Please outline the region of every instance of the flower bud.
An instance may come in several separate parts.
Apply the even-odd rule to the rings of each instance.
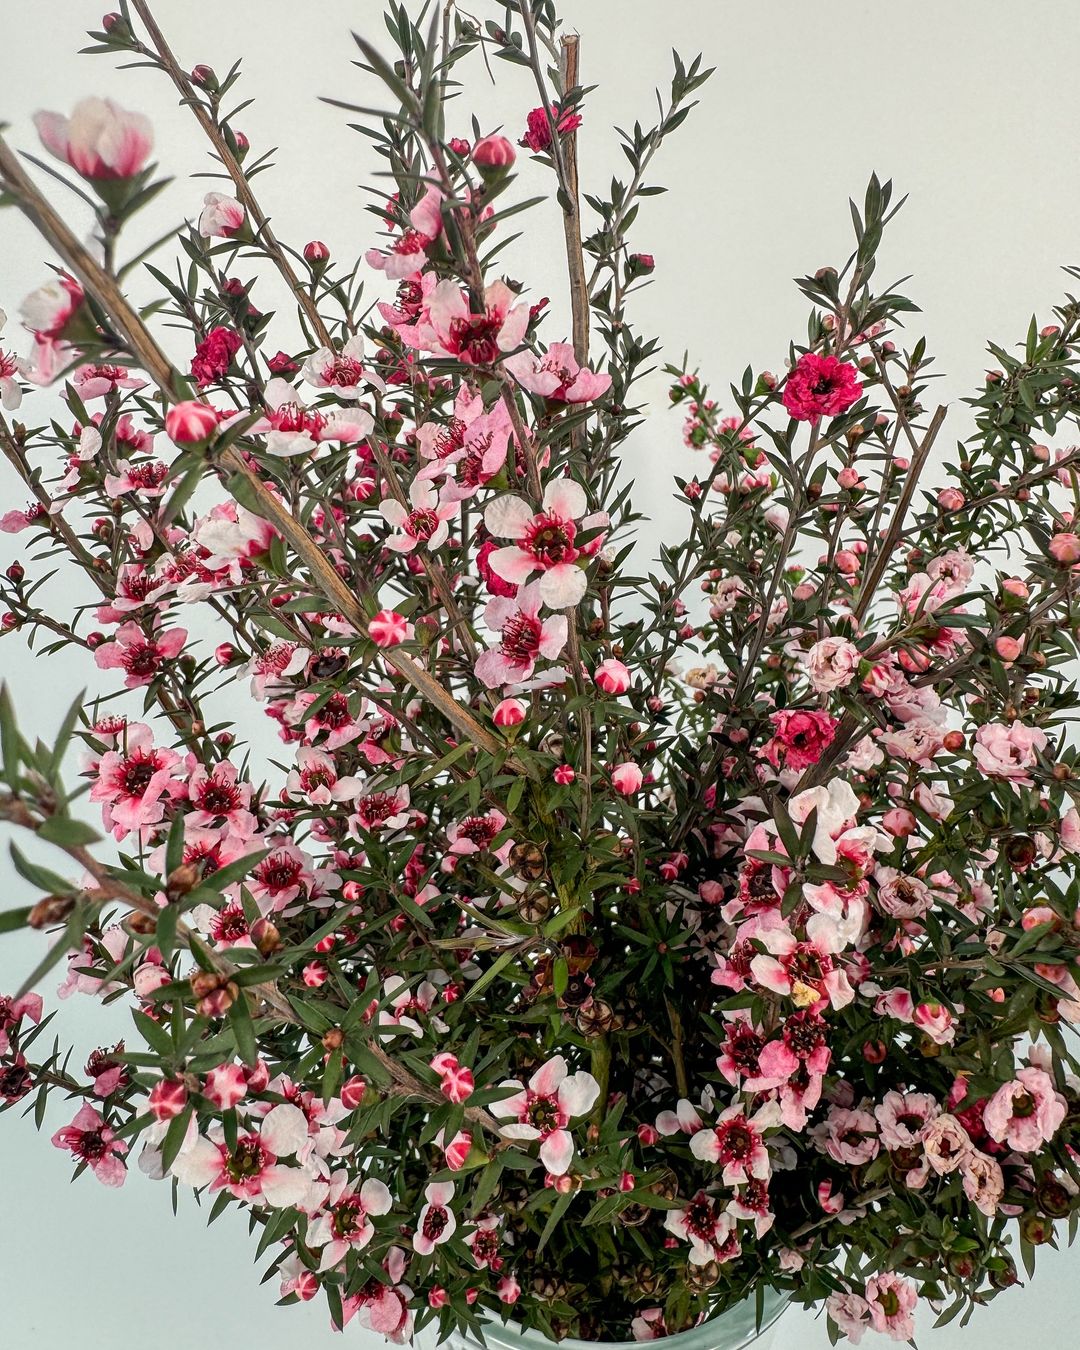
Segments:
[[[314,267],[324,267],[330,258],[330,250],[324,242],[314,239],[305,245],[303,252],[304,260]]]
[[[214,654],[216,663],[223,667],[230,665],[237,657],[237,652],[235,647],[231,643],[225,642],[217,646]]]
[[[503,176],[513,165],[516,159],[516,151],[508,139],[500,135],[492,135],[479,140],[472,149],[472,160],[485,179],[491,179]]]
[[[165,422],[166,435],[176,444],[184,446],[201,444],[209,440],[218,426],[219,417],[215,409],[199,401],[190,400],[177,404],[168,412]]]
[[[49,896],[39,901],[31,908],[27,921],[29,927],[38,930],[64,922],[74,907],[75,901],[73,896]]]
[[[156,1083],[148,1098],[148,1109],[157,1121],[168,1121],[179,1115],[184,1109],[188,1100],[188,1091],[184,1081],[163,1078]]]
[[[342,1104],[349,1110],[353,1110],[360,1106],[364,1098],[367,1088],[366,1081],[358,1075],[353,1075],[342,1086],[339,1094]]]
[[[496,726],[502,728],[517,726],[525,720],[526,714],[526,705],[520,699],[512,698],[505,698],[495,708],[493,714],[493,721]]]

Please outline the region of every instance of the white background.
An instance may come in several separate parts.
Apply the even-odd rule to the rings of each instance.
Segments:
[[[1080,261],[1080,199],[1075,74],[1080,12],[1073,0],[914,0],[886,7],[847,0],[668,0],[564,0],[564,17],[582,36],[582,82],[596,83],[580,138],[583,185],[600,187],[626,167],[610,127],[650,118],[653,84],[667,85],[670,47],[719,67],[698,109],[657,163],[655,178],[674,190],[644,204],[633,244],[657,258],[657,283],[640,297],[637,318],[643,331],[660,333],[670,360],[684,351],[713,378],[718,397],[745,366],[780,368],[789,340],[805,332],[805,306],[789,278],[844,259],[849,241],[846,197],[860,196],[872,168],[912,197],[882,249],[883,281],[913,272],[906,289],[926,311],[911,322],[940,356],[939,398],[955,401],[971,389],[985,365],[983,340],[1019,341],[1033,310],[1044,323],[1067,286],[1058,265]],[[259,1289],[242,1220],[230,1213],[208,1230],[190,1197],[173,1220],[166,1191],[134,1172],[122,1192],[105,1191],[88,1176],[69,1188],[67,1160],[10,1111],[0,1124],[0,1343],[16,1350],[122,1350],[139,1345],[171,1350],[214,1343],[314,1349],[335,1344],[322,1303],[277,1311],[275,1284]],[[259,180],[261,197],[278,233],[294,244],[322,237],[338,257],[353,256],[373,241],[360,184],[373,182],[368,147],[318,95],[370,102],[375,92],[351,66],[350,27],[380,42],[384,34],[378,0],[240,0],[214,5],[158,0],[157,14],[185,66],[205,61],[223,71],[242,52],[246,74],[241,95],[257,99],[240,121],[256,152],[278,145],[277,170]],[[17,146],[37,150],[29,115],[39,106],[67,111],[79,95],[101,92],[153,116],[162,166],[177,178],[144,225],[146,239],[196,211],[209,184],[187,178],[208,165],[194,125],[162,77],[146,70],[115,73],[110,59],[74,55],[101,8],[84,0],[0,0],[0,118]],[[923,1347],[999,1350],[1036,1338],[1049,1350],[1074,1341],[1076,1256],[1047,1252],[1035,1288],[1005,1294],[967,1328],[920,1332]],[[49,736],[72,695],[95,676],[74,656],[37,661],[9,636],[0,644],[0,669],[14,689],[28,732]],[[650,383],[657,412],[627,455],[653,519],[644,542],[664,532],[669,475],[692,468],[658,378]],[[546,337],[565,335],[559,221],[533,212],[512,258],[517,277],[555,301]],[[475,62],[457,133],[467,135],[472,111],[489,131],[502,122],[515,138],[534,99],[527,73],[499,64],[496,92]],[[13,316],[23,294],[46,279],[47,252],[9,211],[0,218],[0,306]],[[85,1053],[126,1029],[118,1013],[103,1027],[96,1005],[63,1004],[57,1027]],[[816,1350],[827,1345],[823,1322],[792,1312],[781,1325],[774,1350]],[[14,988],[41,952],[38,938],[19,937],[0,946],[0,989]],[[27,902],[26,886],[6,870],[1,907]],[[522,195],[549,189],[536,166],[523,165]],[[22,504],[22,488],[1,477],[0,510]],[[24,408],[27,422],[49,415],[48,396],[36,395]],[[19,554],[20,539],[0,535],[0,566]],[[955,438],[967,434],[963,407],[954,407],[948,426]],[[499,19],[499,5],[475,0],[477,15]],[[368,1336],[353,1325],[346,1334],[351,1343]],[[49,1130],[67,1119],[57,1104]],[[13,319],[5,338],[19,343]]]

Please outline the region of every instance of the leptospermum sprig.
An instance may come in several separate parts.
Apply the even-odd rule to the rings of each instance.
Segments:
[[[385,37],[356,34],[363,102],[341,99],[382,162],[367,248],[343,265],[317,236],[294,246],[272,230],[267,158],[243,136],[234,70],[181,66],[145,0],[105,18],[91,50],[160,70],[209,142],[218,182],[184,202],[188,222],[149,246],[137,236],[142,208],[161,192],[150,122],[113,95],[38,116],[50,192],[0,138],[0,187],[55,252],[55,277],[20,305],[28,351],[7,325],[0,350],[0,447],[19,487],[0,524],[24,545],[2,582],[6,639],[82,660],[95,692],[76,698],[51,745],[21,733],[9,696],[0,699],[4,820],[28,895],[0,924],[49,931],[39,968],[0,1005],[0,1099],[45,1119],[53,1092],[70,1101],[52,1141],[106,1186],[125,1184],[130,1166],[247,1211],[285,1302],[324,1296],[335,1327],[355,1319],[399,1342],[432,1321],[443,1334],[506,1315],[555,1337],[650,1339],[683,1329],[771,1286],[827,1311],[833,1334],[911,1336],[918,1302],[966,1318],[1076,1215],[1079,1079],[1071,1028],[1080,1015],[1076,703],[1077,309],[1071,297],[996,363],[970,402],[954,463],[936,472],[948,414],[929,410],[929,354],[902,329],[913,302],[874,281],[882,233],[898,206],[876,176],[856,207],[851,257],[798,282],[810,306],[805,340],[777,350],[777,373],[746,371],[721,406],[698,374],[670,366],[687,444],[673,507],[685,523],[642,576],[631,552],[638,515],[619,450],[645,414],[635,389],[660,347],[631,326],[634,294],[664,260],[636,247],[655,154],[688,115],[709,71],[678,58],[655,123],[620,135],[631,170],[598,193],[579,170],[578,134],[590,117],[578,50],[546,0],[511,0],[490,23],[450,6],[388,9]],[[49,971],[67,961],[61,992],[129,1002],[132,1032],[74,1072],[59,1042],[46,1041]],[[517,214],[547,210],[566,243],[569,333],[508,269]],[[511,132],[469,120],[457,92],[501,61],[521,114]],[[96,243],[81,243],[52,195],[57,178],[94,208]],[[42,562],[90,582],[82,605],[39,571]],[[262,707],[285,748],[269,763],[252,720]],[[238,683],[252,713],[226,721],[219,693]],[[21,851],[28,835],[58,851],[54,871]],[[127,297],[134,277],[158,290],[145,311]]]

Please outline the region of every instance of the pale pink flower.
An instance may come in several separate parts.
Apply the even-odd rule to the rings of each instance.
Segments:
[[[95,663],[102,669],[122,669],[125,673],[125,688],[135,688],[149,684],[161,674],[164,664],[176,659],[187,640],[187,630],[175,629],[160,631],[148,636],[136,622],[127,622],[120,626],[113,641],[98,646],[94,652]]]
[[[722,1263],[733,1259],[740,1254],[741,1248],[737,1235],[737,1224],[734,1216],[721,1207],[721,1201],[699,1190],[684,1208],[668,1210],[664,1220],[664,1228],[691,1245],[687,1260],[691,1265],[704,1266],[714,1262]]]
[[[17,1033],[22,1019],[26,1018],[36,1024],[40,1022],[43,1011],[43,1002],[41,996],[35,993],[28,993],[17,999],[6,996],[0,996],[0,1055],[7,1055],[11,1049],[10,1035],[13,1031]]]
[[[1033,1066],[1025,1066],[1018,1071],[1014,1080],[1000,1087],[983,1108],[983,1121],[988,1134],[997,1142],[1004,1143],[1017,1152],[1030,1153],[1036,1152],[1055,1135],[1065,1118],[1068,1109],[1066,1099],[1056,1090],[1053,1079],[1043,1069]]]
[[[835,636],[822,639],[813,645],[802,659],[812,687],[818,692],[827,693],[846,686],[853,680],[858,672],[861,655],[857,647],[848,640]]]
[[[132,178],[145,166],[153,147],[153,131],[149,119],[144,115],[126,111],[110,99],[87,97],[77,103],[70,118],[54,112],[41,111],[34,115],[34,123],[43,144],[54,156],[66,162],[82,176],[91,180],[112,180]]]
[[[766,1102],[753,1116],[747,1117],[741,1105],[729,1106],[718,1118],[715,1125],[698,1131],[691,1137],[690,1148],[695,1158],[721,1166],[723,1183],[729,1186],[745,1182],[752,1178],[766,1180],[770,1172],[769,1152],[764,1140],[764,1131],[780,1123],[780,1108],[776,1102]]]
[[[865,1332],[871,1326],[869,1308],[865,1299],[855,1293],[831,1294],[826,1301],[826,1308],[828,1316],[845,1336],[856,1346],[860,1343]]]
[[[916,1285],[893,1272],[885,1271],[868,1278],[864,1293],[872,1325],[875,1330],[886,1334],[895,1341],[906,1341],[913,1338],[915,1331],[913,1314],[918,1301]]]
[[[309,650],[290,641],[278,641],[251,659],[246,671],[251,677],[251,693],[259,702],[280,694],[283,683],[305,669],[310,654]]]
[[[865,1110],[831,1106],[825,1122],[813,1128],[812,1134],[821,1148],[838,1163],[848,1166],[860,1166],[874,1159],[880,1150],[876,1118]]]
[[[513,1094],[491,1104],[490,1111],[501,1120],[510,1122],[499,1127],[503,1137],[524,1141],[540,1141],[540,1160],[551,1174],[558,1176],[567,1173],[574,1154],[574,1142],[568,1126],[573,1118],[589,1114],[599,1094],[599,1083],[589,1072],[581,1071],[569,1075],[565,1058],[560,1055],[552,1058],[532,1075],[526,1087],[517,1080],[505,1080],[500,1087],[517,1089]]]
[[[926,1159],[933,1171],[939,1175],[947,1175],[963,1165],[972,1150],[970,1137],[959,1121],[948,1112],[936,1116],[923,1131],[921,1141]]]
[[[643,774],[641,768],[635,763],[631,761],[626,761],[614,767],[611,771],[611,782],[616,791],[625,796],[632,796],[640,790],[643,782]]]
[[[992,1218],[997,1214],[1005,1187],[1004,1176],[1000,1165],[993,1157],[974,1149],[962,1160],[962,1186],[965,1195],[981,1213]]]
[[[540,593],[542,599],[550,608],[563,609],[577,605],[588,587],[585,573],[576,563],[582,551],[574,544],[578,531],[608,524],[606,513],[598,513],[581,519],[588,505],[584,489],[571,478],[559,478],[549,483],[544,493],[541,512],[535,513],[525,500],[517,496],[505,495],[490,503],[485,510],[485,524],[491,536],[514,540],[512,545],[497,549],[490,555],[489,564],[496,575],[513,584],[523,584],[537,571],[541,572]]]
[[[300,747],[296,755],[296,768],[290,771],[287,781],[287,790],[290,800],[300,799],[312,806],[326,807],[334,803],[354,801],[363,792],[363,785],[360,779],[350,776],[338,776],[335,758],[321,750],[310,747]]]
[[[1027,726],[1019,721],[1008,725],[990,724],[979,727],[975,736],[974,756],[980,770],[989,777],[1004,779],[1017,785],[1031,786],[1033,782],[1030,771],[1037,763],[1038,755],[1046,749],[1048,738],[1041,729]]]
[[[97,1179],[106,1186],[119,1187],[123,1185],[127,1174],[126,1168],[121,1159],[128,1149],[128,1144],[117,1138],[114,1130],[106,1125],[101,1114],[89,1105],[83,1105],[69,1125],[58,1130],[51,1138],[55,1147],[70,1151],[78,1161],[89,1166]]]
[[[294,1207],[309,1208],[326,1189],[325,1184],[320,1188],[313,1175],[303,1166],[289,1166],[279,1162],[278,1158],[304,1154],[308,1139],[308,1124],[303,1112],[290,1102],[272,1107],[262,1121],[258,1132],[240,1133],[231,1151],[218,1127],[212,1127],[210,1137],[199,1136],[190,1147],[182,1151],[172,1164],[171,1172],[181,1183],[199,1188],[207,1185],[212,1193],[223,1189],[239,1199],[256,1200],[277,1208]]]
[[[120,390],[136,391],[146,387],[147,382],[132,375],[128,367],[116,365],[95,365],[89,364],[78,367],[72,376],[72,383],[84,402],[103,397]]]
[[[450,1204],[454,1196],[456,1188],[453,1182],[430,1183],[425,1190],[425,1203],[417,1219],[417,1228],[412,1240],[414,1249],[420,1256],[430,1255],[434,1248],[452,1237],[456,1229],[456,1219]]]
[[[22,372],[21,364],[14,354],[0,347],[0,404],[6,411],[15,411],[20,407],[22,399],[22,390],[19,378]],[[4,329],[7,317],[4,311],[0,308],[0,333]]]
[[[394,531],[385,541],[387,548],[406,554],[422,544],[430,551],[435,551],[445,543],[449,535],[449,522],[457,517],[460,511],[460,502],[441,499],[430,481],[424,480],[417,476],[412,482],[409,492],[411,511],[394,498],[385,498],[379,505],[380,513]]]
[[[568,620],[562,613],[541,620],[539,614],[543,601],[541,583],[534,582],[520,587],[515,598],[496,596],[485,606],[484,619],[488,627],[500,634],[499,645],[481,653],[475,664],[476,677],[488,688],[518,684],[531,678],[538,659],[555,660],[565,645],[568,633]]]
[[[364,339],[360,333],[349,339],[339,351],[326,347],[319,348],[308,357],[301,372],[304,380],[316,388],[328,390],[340,399],[355,401],[361,397],[364,385],[385,393],[385,383],[377,374],[364,365]]]
[[[307,1241],[310,1246],[322,1249],[319,1262],[319,1272],[337,1267],[344,1259],[350,1249],[359,1251],[369,1244],[375,1230],[369,1219],[388,1213],[393,1206],[389,1190],[383,1182],[374,1178],[367,1178],[357,1191],[352,1188],[348,1174],[343,1170],[332,1173],[326,1207],[309,1225]]]
[[[508,358],[504,364],[521,386],[530,392],[552,401],[573,404],[590,402],[606,394],[612,383],[610,375],[596,373],[576,361],[573,347],[567,343],[554,343],[538,356],[527,349]]]
[[[883,1145],[890,1150],[913,1148],[920,1143],[930,1123],[941,1114],[941,1108],[932,1096],[922,1093],[889,1091],[874,1109]]]

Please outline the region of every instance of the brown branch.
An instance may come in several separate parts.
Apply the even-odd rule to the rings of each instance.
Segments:
[[[175,402],[177,373],[114,280],[70,231],[23,170],[17,158],[0,135],[0,180],[15,198],[19,207],[60,255],[87,290],[96,297],[140,363],[168,402]],[[366,632],[368,617],[357,597],[344,582],[311,535],[261,479],[236,446],[228,446],[219,460],[243,480],[249,495],[258,503],[259,513],[277,528],[309,570],[317,587],[359,632]],[[498,754],[504,744],[483,726],[468,709],[412,658],[392,648],[383,653],[384,660],[445,715],[460,734],[487,753]],[[516,773],[528,772],[513,756],[505,762]]]
[[[313,298],[302,285],[251,188],[248,178],[222,130],[211,116],[190,79],[179,64],[145,0],[132,0],[132,7],[142,20],[153,44],[155,55],[185,104],[190,107],[234,185],[237,198],[244,207],[254,227],[258,243],[280,274],[323,345],[333,347],[333,340]]]
[[[576,359],[580,365],[588,364],[590,348],[590,302],[582,247],[577,152],[577,133],[574,129],[566,134],[562,143],[565,176],[564,191],[567,200],[563,205],[563,221],[572,306],[573,344]],[[565,34],[561,40],[560,72],[564,92],[579,85],[579,36]],[[558,136],[557,127],[552,134]]]

